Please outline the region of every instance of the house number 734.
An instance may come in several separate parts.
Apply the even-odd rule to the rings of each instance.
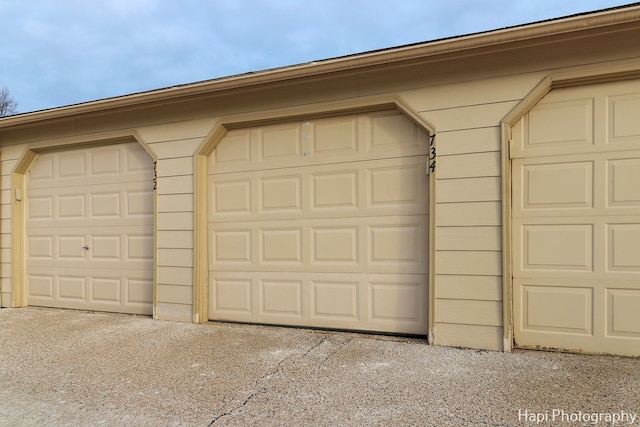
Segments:
[[[427,167],[427,175],[428,175],[434,172],[436,167],[436,151],[435,142],[436,134],[434,134],[430,136],[429,145],[429,157]]]

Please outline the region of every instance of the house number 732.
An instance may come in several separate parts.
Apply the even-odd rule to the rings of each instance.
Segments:
[[[153,164],[153,190],[157,190],[157,161],[154,161]]]

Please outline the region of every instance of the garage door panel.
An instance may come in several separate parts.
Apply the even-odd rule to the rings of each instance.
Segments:
[[[260,263],[266,266],[276,263],[283,263],[301,266],[303,262],[302,255],[302,245],[303,232],[302,228],[289,228],[284,227],[272,229],[260,229],[259,235]]]
[[[424,334],[427,315],[426,304],[421,304],[426,298],[427,275],[391,274],[358,274],[258,272],[214,272],[210,277],[209,294],[209,310],[217,312],[215,319],[285,325],[308,326],[347,329]]]
[[[608,142],[614,144],[628,142],[638,142],[640,139],[640,122],[638,119],[638,111],[640,111],[640,93],[633,93],[633,94],[614,96],[608,97],[609,122],[608,127],[610,130]]]
[[[356,264],[359,260],[359,227],[356,225],[348,227],[342,226],[338,227],[324,226],[314,227],[312,230],[312,244],[311,244],[313,256],[311,263],[331,263],[341,263]]]
[[[426,273],[428,264],[426,252],[428,244],[428,216],[419,216],[395,217],[385,217],[318,219],[311,223],[305,220],[222,223],[209,226],[210,262],[215,270],[231,271],[240,268],[244,271],[270,271],[282,269],[289,271],[303,271],[309,269],[328,272],[335,271],[394,272],[401,268],[404,273]]]
[[[39,154],[29,171],[27,185],[26,239],[28,304],[54,307],[112,311],[151,315],[153,298],[154,230],[153,161],[138,143],[130,143]]]
[[[427,333],[426,307],[428,226],[428,179],[425,172],[429,136],[414,123],[396,110],[355,115],[328,117],[229,131],[209,159],[209,314],[212,319],[348,329],[414,333]]]
[[[28,227],[77,226],[85,226],[89,224],[94,226],[115,225],[126,224],[124,225],[146,224],[153,218],[154,196],[149,182],[128,183],[125,187],[120,186],[116,189],[113,185],[90,185],[84,188],[76,187],[67,187],[55,190],[57,194],[52,196],[51,189],[30,189],[26,215]]]
[[[608,230],[607,250],[608,256],[607,270],[611,272],[617,272],[640,273],[640,222],[633,224],[608,224],[607,228]]]
[[[354,156],[358,151],[358,141],[357,137],[358,121],[356,117],[340,117],[336,118],[320,119],[313,122],[313,149],[314,153],[330,153],[334,155],[347,155]],[[312,122],[304,122],[302,128],[312,126]]]
[[[259,209],[261,212],[270,211],[289,211],[300,212],[302,204],[302,174],[295,174],[295,175],[275,177],[273,178],[258,178],[260,188],[259,203]]]
[[[271,218],[285,219],[314,218],[324,218],[349,216],[396,215],[401,211],[403,215],[428,214],[428,178],[425,173],[426,156],[407,158],[359,162],[335,165],[302,167],[260,172],[258,176],[248,172],[211,175],[209,179],[210,197],[209,221],[217,223],[242,220],[250,221]]]
[[[340,281],[312,280],[313,292],[313,297],[312,316],[329,320],[332,319],[338,321],[345,319],[356,320],[359,316],[359,285],[357,281]]]
[[[359,190],[358,183],[358,170],[342,170],[339,172],[329,172],[314,174],[311,175],[312,183],[312,210],[337,208],[358,209],[358,194]]]
[[[640,105],[640,80],[553,90],[514,127],[512,174],[513,203],[512,218],[514,333],[516,346],[554,348],[597,353],[609,353],[640,356],[640,219],[640,129],[637,118]]]
[[[631,207],[640,208],[640,185],[637,184],[640,182],[640,157],[635,158],[619,159],[608,161],[608,188],[607,207]]]
[[[420,293],[421,283],[375,282],[370,282],[369,286],[370,302],[370,315],[373,320],[384,321],[419,321],[420,315]]]
[[[522,270],[530,270],[549,269],[558,270],[593,271],[593,224],[563,224],[561,225],[522,225]]]
[[[533,108],[528,115],[528,123],[524,123],[528,127],[527,144],[534,146],[544,144],[551,144],[556,146],[565,145],[582,145],[593,144],[593,120],[594,98],[587,98],[574,100],[544,103]]]
[[[607,289],[607,334],[610,336],[630,338],[640,340],[640,310],[637,309],[640,307],[640,290],[634,289]]]
[[[84,302],[87,298],[86,293],[86,278],[82,276],[80,277],[73,275],[56,275],[58,296],[60,301],[68,300]]]
[[[398,111],[390,111],[351,116],[320,118],[291,123],[275,124],[252,129],[238,129],[230,130],[210,157],[209,166],[209,173],[214,174],[231,172],[264,170],[303,166],[324,165],[356,161],[423,155],[428,153],[428,136],[419,126]]]
[[[85,150],[73,150],[40,154],[28,173],[31,189],[44,188],[60,188],[69,186],[141,182],[152,183],[153,177],[153,163],[143,148],[134,143],[108,147],[96,147]]]
[[[534,330],[546,332],[577,334],[593,334],[593,289],[589,287],[572,287],[554,286],[550,284],[545,286],[526,284],[522,286],[522,303],[524,308],[522,314],[522,329],[527,330]]]
[[[260,315],[278,316],[282,316],[302,318],[302,290],[303,284],[302,280],[259,280],[260,303],[259,310]]]
[[[558,163],[531,165],[521,165],[522,181],[522,210],[537,209],[582,208],[593,208],[593,162],[569,162],[565,163]]]

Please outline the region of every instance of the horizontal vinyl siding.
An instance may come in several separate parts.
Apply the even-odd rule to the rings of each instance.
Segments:
[[[436,250],[445,251],[500,251],[502,243],[501,227],[497,226],[468,226],[464,227],[439,227],[437,231],[436,244]]]
[[[0,166],[1,170],[0,183],[1,187],[0,194],[0,210],[1,214],[0,219],[0,307],[10,307],[13,305],[12,296],[13,291],[12,274],[12,240],[13,194],[11,190],[12,180],[11,174],[17,164],[17,161],[24,151],[25,145],[3,147],[0,151]]]
[[[436,230],[434,328],[435,344],[501,350],[503,345],[502,292],[502,274],[501,195],[502,187],[500,146],[501,142],[500,122],[533,86],[521,85],[522,78],[509,79],[511,86],[502,92],[501,79],[493,80],[494,93],[481,83],[465,84],[463,88],[451,88],[453,100],[458,100],[459,105],[437,106],[432,110],[420,111],[420,115],[436,126],[437,169],[435,175],[435,218]],[[529,76],[532,85],[538,82]]]
[[[444,323],[437,323],[435,330],[438,345],[443,345],[460,347],[475,348],[498,351],[503,350],[503,332],[502,327],[479,325],[468,325]]]
[[[151,148],[158,158],[156,167],[157,173],[157,235],[157,272],[156,317],[161,320],[192,321],[193,312],[194,270],[194,238],[193,234],[195,201],[194,196],[194,167],[193,154],[213,125],[213,120],[199,120],[197,121],[163,125],[138,130],[141,137],[150,144]]]

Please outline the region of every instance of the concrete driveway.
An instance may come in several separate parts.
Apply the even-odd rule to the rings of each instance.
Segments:
[[[631,417],[640,414],[640,359],[517,351],[511,354],[429,346],[423,340],[359,334],[228,324],[197,325],[155,321],[145,317],[50,309],[0,309],[0,425],[5,426],[210,426],[317,426],[393,426],[397,425],[454,426],[613,425],[631,425]]]

